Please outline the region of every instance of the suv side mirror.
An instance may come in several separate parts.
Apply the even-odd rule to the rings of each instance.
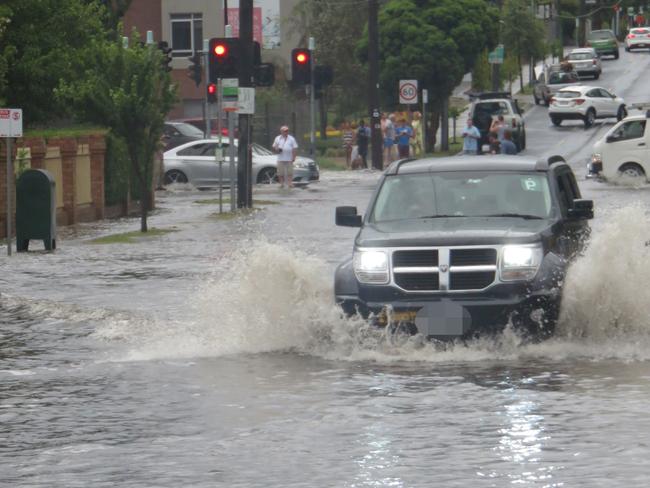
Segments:
[[[335,221],[336,225],[340,226],[355,227],[361,227],[362,221],[361,216],[357,214],[357,208],[350,206],[341,206],[336,208]]]
[[[593,204],[592,200],[581,199],[577,199],[573,201],[573,207],[568,209],[568,217],[573,220],[585,220],[594,218]]]
[[[619,139],[617,137],[613,135],[610,135],[606,137],[606,143],[610,143],[615,142]]]

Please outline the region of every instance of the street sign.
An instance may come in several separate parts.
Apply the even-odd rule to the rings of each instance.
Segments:
[[[418,104],[418,80],[400,80],[399,85],[399,104]]]
[[[628,8],[627,12],[629,16],[634,16],[635,11],[634,8],[635,7],[628,7]]]
[[[500,43],[495,49],[494,51],[488,53],[488,62],[491,64],[502,64],[504,61],[504,46]]]
[[[236,78],[223,78],[222,81],[222,94],[223,110],[227,112],[236,112],[238,108],[239,80]]]
[[[428,91],[427,89],[423,89],[422,92],[423,103],[428,103]]]
[[[22,109],[2,108],[0,110],[0,137],[23,137]]]
[[[240,87],[238,91],[238,108],[237,112],[240,114],[255,114],[255,88],[245,87]]]

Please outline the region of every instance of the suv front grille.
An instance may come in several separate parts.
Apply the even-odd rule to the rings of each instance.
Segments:
[[[417,292],[472,291],[481,290],[491,285],[496,278],[498,249],[493,247],[459,248],[440,247],[442,248],[398,250],[392,252],[392,273],[394,285],[406,291]]]

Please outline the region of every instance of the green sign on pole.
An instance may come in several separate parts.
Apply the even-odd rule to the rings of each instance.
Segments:
[[[502,64],[504,61],[504,46],[500,43],[495,49],[494,51],[488,53],[488,62],[491,64]]]

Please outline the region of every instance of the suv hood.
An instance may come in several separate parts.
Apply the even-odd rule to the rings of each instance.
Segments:
[[[416,219],[370,224],[366,224],[359,233],[356,240],[356,247],[397,247],[430,246],[461,246],[535,243],[541,241],[543,231],[552,226],[553,222],[549,219],[529,219],[506,217],[456,217],[450,218]]]

